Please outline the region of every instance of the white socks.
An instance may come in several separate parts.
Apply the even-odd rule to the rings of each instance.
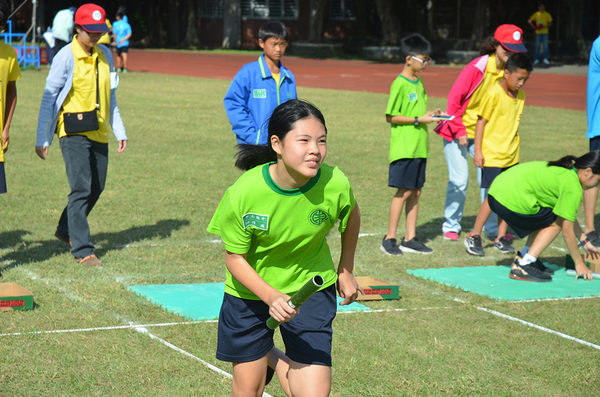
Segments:
[[[536,258],[528,254],[527,254],[523,256],[519,263],[520,266],[525,266],[530,264],[536,261]]]

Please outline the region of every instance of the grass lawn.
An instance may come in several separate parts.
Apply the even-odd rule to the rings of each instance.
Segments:
[[[67,246],[53,237],[58,218],[66,203],[68,184],[56,138],[46,161],[41,161],[34,152],[37,117],[47,71],[25,71],[18,85],[18,103],[13,123],[6,167],[9,194],[0,195],[0,264],[5,282],[15,282],[34,292],[34,311],[0,313],[0,334],[24,333],[0,337],[0,396],[227,396],[231,380],[194,359],[130,327],[80,332],[31,334],[35,331],[66,330],[144,324],[180,323],[188,320],[166,311],[127,290],[130,285],[220,282],[224,280],[224,248],[205,229],[224,192],[242,173],[234,168],[235,141],[222,104],[228,81],[137,73],[122,75],[118,93],[119,105],[129,136],[128,150],[118,155],[116,138],[110,137],[110,160],[106,190],[89,218],[94,243],[105,267],[88,269],[74,263]],[[378,248],[386,230],[392,189],[387,187],[389,125],[385,123],[386,95],[369,93],[300,88],[299,95],[322,108],[329,130],[327,163],[339,166],[350,179],[362,211],[362,225],[354,273],[400,284],[400,301],[369,302],[368,306],[381,312],[340,314],[334,323],[333,376],[332,396],[594,396],[600,394],[600,367],[599,350],[478,309],[487,308],[600,346],[600,298],[519,303],[500,302],[410,276],[407,269],[508,264],[513,258],[494,252],[489,244],[484,259],[467,255],[462,242],[443,241],[441,229],[447,176],[441,138],[431,132],[426,184],[421,197],[417,235],[436,251],[432,256],[387,257]],[[568,154],[581,155],[587,151],[585,112],[526,107],[521,122],[521,161],[553,160]],[[214,359],[218,325],[209,322],[148,327],[147,332],[229,373],[232,366]],[[473,171],[461,239],[473,224],[480,202]],[[544,254],[543,260],[563,265],[566,247],[560,236]],[[329,238],[334,259],[340,257],[339,233],[334,229]],[[265,391],[274,396],[283,395],[275,380]],[[445,107],[445,99],[430,98],[430,108]],[[402,219],[398,236],[404,236]]]

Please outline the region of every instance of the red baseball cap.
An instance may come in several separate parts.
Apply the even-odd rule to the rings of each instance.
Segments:
[[[499,26],[496,30],[494,34],[494,38],[506,49],[513,52],[527,52],[526,47],[522,44],[523,36],[523,32],[520,28],[515,25],[508,24],[504,24]]]
[[[77,9],[74,20],[75,24],[82,26],[83,29],[91,33],[102,33],[111,31],[105,22],[106,18],[105,10],[101,7],[95,4],[90,3],[81,6]]]

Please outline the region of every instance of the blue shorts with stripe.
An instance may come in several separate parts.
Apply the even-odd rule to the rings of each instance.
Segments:
[[[262,301],[237,298],[225,293],[219,317],[217,350],[216,358],[223,361],[236,363],[256,361],[268,353],[274,346],[273,337],[274,331],[267,327],[266,322],[269,317],[269,306]],[[285,354],[292,360],[299,363],[331,366],[332,324],[336,314],[337,302],[335,285],[331,285],[310,297],[301,307],[298,314],[289,322],[283,323],[279,327],[286,350]]]

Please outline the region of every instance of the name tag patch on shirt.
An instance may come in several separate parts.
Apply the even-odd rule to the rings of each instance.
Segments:
[[[254,89],[253,92],[253,97],[256,98],[266,98],[266,89]]]
[[[242,216],[244,229],[248,228],[248,227],[252,226],[258,229],[266,231],[268,230],[268,226],[269,216],[267,215],[256,214],[252,213],[249,213]]]
[[[408,94],[408,101],[411,102],[418,100],[417,94],[416,92],[412,92]]]

